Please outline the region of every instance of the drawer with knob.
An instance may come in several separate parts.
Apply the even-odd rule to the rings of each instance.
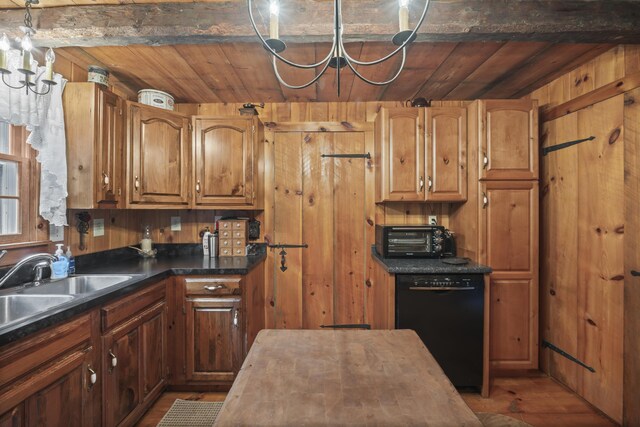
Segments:
[[[188,296],[192,296],[196,295],[201,296],[224,295],[240,295],[240,278],[208,278],[185,278],[185,294]]]

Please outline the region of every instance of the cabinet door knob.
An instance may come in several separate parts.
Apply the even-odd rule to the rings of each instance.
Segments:
[[[238,312],[237,308],[234,312],[233,323],[234,327],[238,327]]]
[[[429,176],[427,180],[428,184],[428,189],[430,193],[432,191],[432,187],[433,185],[431,176]]]
[[[483,169],[486,169],[488,165],[489,161],[488,157],[487,157],[486,153],[483,153]]]
[[[87,368],[90,374],[90,376],[89,381],[91,385],[94,385],[97,381],[97,374],[95,370],[93,370],[89,365]]]
[[[109,185],[110,181],[108,174],[107,175],[104,171],[102,172],[103,178],[103,184],[105,187]]]
[[[420,176],[419,179],[419,191],[421,191],[422,192],[424,188],[424,180],[422,176]]]
[[[483,208],[486,208],[488,205],[488,196],[483,191]]]
[[[117,366],[117,358],[114,353],[113,353],[110,349],[108,353],[111,359],[111,367],[114,368]]]
[[[139,180],[138,176],[135,176],[134,181],[134,187],[137,192],[139,188]]]
[[[196,188],[195,188],[197,193],[200,193],[200,180],[198,180],[196,184]]]
[[[225,285],[218,285],[214,286],[204,286],[204,290],[205,289],[209,291],[214,291],[222,289],[226,289],[228,287]]]

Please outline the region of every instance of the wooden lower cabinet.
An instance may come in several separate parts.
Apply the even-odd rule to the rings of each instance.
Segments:
[[[167,303],[163,299],[141,313],[137,313],[102,336],[102,362],[105,375],[103,394],[103,421],[105,426],[132,425],[143,414],[167,383]],[[129,298],[139,298],[135,294]],[[164,286],[163,282],[155,286]],[[126,305],[126,301],[119,304]]]
[[[100,403],[99,370],[97,360],[97,311],[80,316],[64,324],[46,330],[17,343],[11,343],[0,350],[0,426],[92,426],[99,419]],[[91,377],[95,371],[96,377]]]
[[[186,376],[189,381],[213,381],[232,382],[240,368],[243,358],[243,334],[240,317],[241,303],[240,298],[205,298],[187,299],[186,304]]]

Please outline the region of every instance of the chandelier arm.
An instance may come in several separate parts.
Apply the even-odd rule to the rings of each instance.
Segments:
[[[26,83],[25,83],[20,86],[13,86],[6,81],[5,78],[5,73],[2,73],[2,80],[5,85],[12,89],[21,89],[25,87]]]
[[[49,93],[51,89],[51,85],[45,85],[47,86],[46,90],[42,92],[38,92],[37,89],[34,89],[28,86],[29,90],[33,93],[37,95],[43,96],[48,94]],[[34,87],[36,87],[35,85]]]
[[[273,68],[277,79],[281,84],[290,89],[302,89],[307,87],[315,83],[326,71],[329,65],[329,60],[327,60],[325,64],[320,73],[315,76],[311,81],[302,85],[291,85],[285,82],[280,75],[278,71],[277,66],[276,58],[273,56],[272,61]]]
[[[405,64],[406,54],[406,49],[402,49],[402,60],[400,66],[394,76],[390,79],[382,82],[378,82],[370,80],[361,75],[355,68],[349,59],[346,60],[346,63],[356,76],[366,83],[377,86],[383,86],[391,83],[396,80],[401,73],[403,69]]]
[[[426,16],[429,4],[429,0],[426,0],[424,8],[421,16],[419,21],[414,29],[404,42],[393,51],[387,55],[379,59],[372,61],[360,61],[353,58],[347,53],[344,47],[344,43],[342,37],[341,37],[339,41],[344,57],[355,64],[365,66],[376,65],[381,63],[396,55],[399,51],[403,49],[409,44],[416,33],[421,26]]]
[[[247,0],[249,16],[251,24],[257,36],[258,36],[266,50],[275,57],[287,64],[294,67],[304,69],[309,69],[316,68],[324,63],[330,59],[337,44],[336,36],[334,33],[333,43],[332,47],[326,57],[320,61],[314,64],[299,64],[289,60],[285,58],[276,52],[267,44],[265,39],[260,33],[257,28],[253,15],[252,8],[252,0]],[[334,10],[334,14],[336,13]]]

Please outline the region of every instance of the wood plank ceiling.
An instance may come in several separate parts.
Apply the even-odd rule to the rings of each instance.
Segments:
[[[464,100],[482,98],[515,98],[523,96],[611,48],[613,44],[558,44],[547,42],[417,42],[410,47],[404,71],[394,83],[384,87],[371,86],[357,79],[350,70],[345,70],[341,80],[342,96],[337,98],[335,73],[329,71],[314,85],[302,90],[291,90],[278,83],[271,66],[270,57],[258,42],[159,46],[146,46],[72,47],[55,49],[59,54],[83,67],[94,64],[108,68],[119,84],[132,93],[140,89],[151,88],[169,92],[180,102],[200,103],[217,102],[354,101],[401,101],[415,98]],[[325,43],[292,44],[285,53],[287,58],[301,62],[311,62],[325,55],[330,46]],[[390,43],[376,42],[349,43],[346,48],[352,56],[366,60],[380,57],[391,49]],[[384,81],[395,73],[399,58],[395,58],[379,65],[358,70],[367,77]],[[297,70],[282,64],[279,69],[283,78],[292,84],[300,84],[312,76],[313,70]]]

